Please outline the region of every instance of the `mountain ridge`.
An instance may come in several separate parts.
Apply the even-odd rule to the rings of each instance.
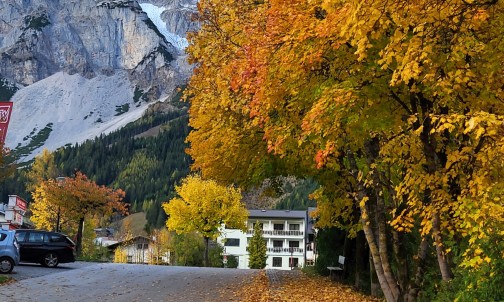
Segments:
[[[185,84],[191,72],[191,67],[186,62],[183,48],[187,45],[184,33],[198,27],[191,19],[196,10],[196,0],[111,1],[69,0],[64,2],[47,0],[9,0],[0,2],[0,96],[0,100],[10,99],[14,105],[5,145],[20,154],[18,161],[23,162],[29,161],[44,148],[52,150],[65,145],[78,143],[115,130],[141,117],[151,104],[158,102],[165,103],[164,107],[171,107],[169,103],[179,87]]]

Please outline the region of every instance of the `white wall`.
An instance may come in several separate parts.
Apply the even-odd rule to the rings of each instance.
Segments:
[[[306,249],[305,239],[306,225],[305,219],[294,218],[290,219],[258,219],[250,216],[247,225],[248,231],[247,233],[237,230],[224,229],[223,233],[218,239],[219,243],[224,244],[224,255],[233,255],[239,257],[238,268],[243,269],[248,269],[248,253],[246,250],[248,244],[247,240],[252,237],[253,231],[253,224],[257,221],[263,224],[263,237],[267,242],[267,248],[268,248],[266,266],[267,269],[291,270],[290,261],[291,258],[297,258],[297,266],[300,267],[304,266],[304,261]],[[293,235],[278,234],[282,232],[274,232],[274,224],[283,224],[284,231],[289,231],[289,224],[299,224],[299,234]],[[232,238],[240,240],[239,246],[225,246],[225,242],[227,238]],[[291,253],[289,249],[289,241],[298,241],[300,246]],[[273,240],[278,240],[282,241],[282,247],[280,252],[278,249],[273,250]],[[273,266],[273,257],[281,258],[281,266]],[[285,232],[294,234],[298,232]]]

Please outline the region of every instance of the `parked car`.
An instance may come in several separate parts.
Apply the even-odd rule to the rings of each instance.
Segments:
[[[39,263],[44,266],[49,267],[55,267],[60,263],[67,263],[75,261],[75,243],[65,234],[40,230],[23,229],[21,230],[16,230],[16,237],[20,247],[20,262],[26,262]]]
[[[20,249],[17,241],[15,237],[15,231],[0,230],[0,273],[4,274],[11,273],[15,265],[18,265],[20,260]]]

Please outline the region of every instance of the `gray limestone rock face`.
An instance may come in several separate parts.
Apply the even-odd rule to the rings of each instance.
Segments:
[[[186,80],[187,74],[184,69],[180,74],[177,60],[181,53],[164,38],[152,23],[136,1],[119,0],[111,1],[81,0],[5,0],[0,2],[0,76],[21,85],[30,85],[57,72],[62,71],[72,74],[77,73],[87,78],[92,78],[98,74],[111,75],[116,70],[126,70],[130,72],[132,81],[144,91],[153,90],[151,95],[156,98],[169,93],[177,86]],[[151,2],[170,9],[164,11],[163,19],[167,21],[167,29],[185,37],[185,31],[195,27],[189,16],[195,12],[195,1],[191,0],[161,1],[155,0]]]
[[[45,147],[52,150],[69,143],[79,142],[116,129],[139,117],[146,108],[156,102],[168,102],[187,81],[193,69],[187,62],[184,48],[187,44],[186,32],[198,29],[195,16],[197,0],[1,0],[0,5],[0,101],[11,100],[14,104],[6,145],[12,149],[29,146],[29,151],[25,152],[28,160]],[[32,138],[35,133],[46,133],[44,140]],[[167,105],[151,107],[166,110],[174,106]]]

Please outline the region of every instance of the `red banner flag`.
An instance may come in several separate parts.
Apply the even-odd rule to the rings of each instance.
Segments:
[[[13,103],[11,102],[0,102],[0,145],[2,145],[5,141],[6,136],[11,114]]]

